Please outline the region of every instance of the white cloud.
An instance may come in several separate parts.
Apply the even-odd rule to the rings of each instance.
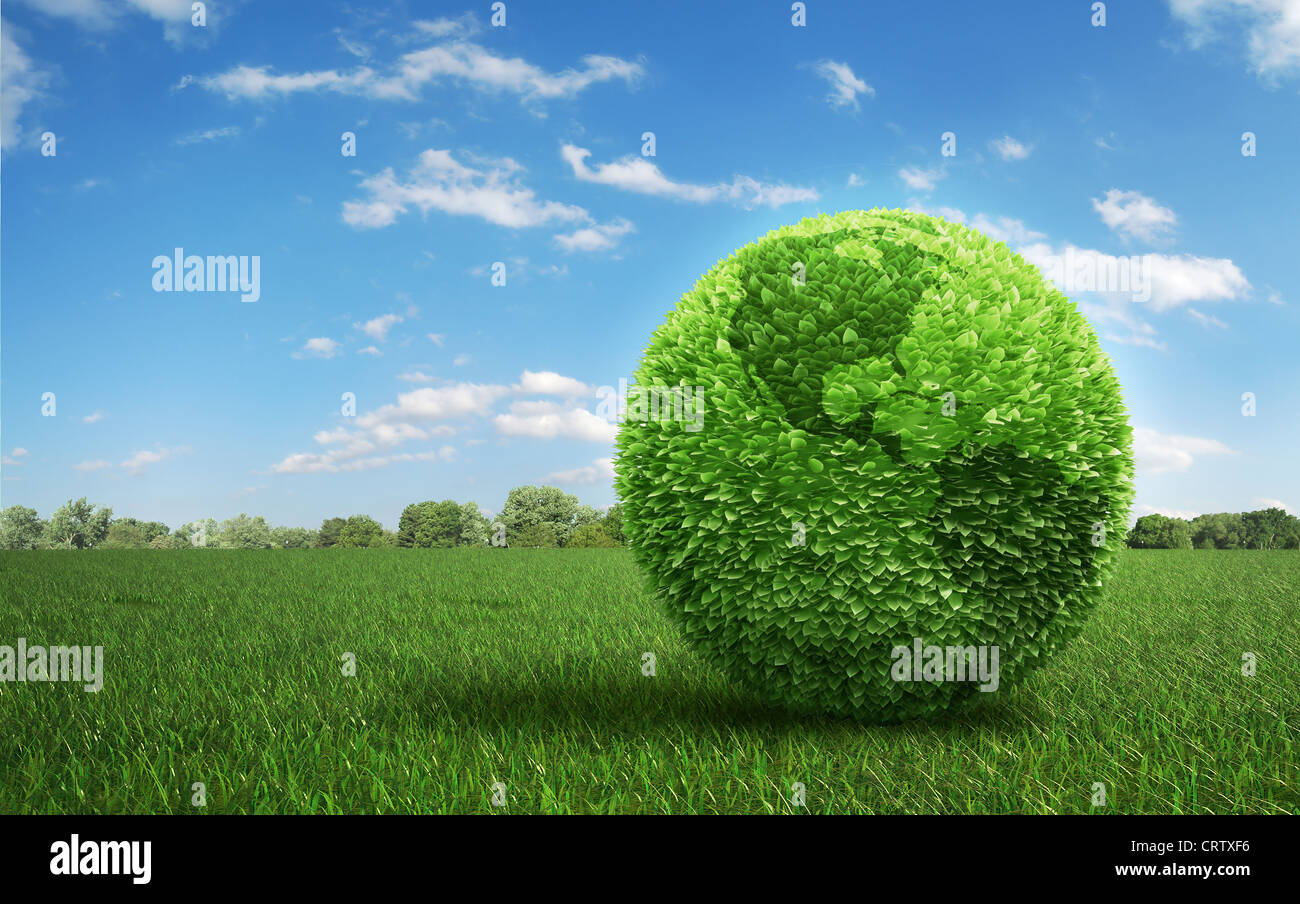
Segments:
[[[1259,507],[1259,509],[1276,508],[1282,509],[1293,515],[1297,514],[1295,509],[1287,503],[1280,500],[1262,497],[1257,497],[1253,500],[1252,504]]]
[[[597,458],[590,465],[573,469],[553,472],[542,479],[544,484],[565,485],[591,485],[599,483],[612,482],[614,477],[613,462],[612,458]]]
[[[942,168],[922,169],[915,167],[904,167],[899,170],[898,175],[910,189],[921,191],[932,191],[938,182],[944,178],[946,174]]]
[[[1163,434],[1151,428],[1134,428],[1134,448],[1136,468],[1140,471],[1153,474],[1169,471],[1186,472],[1199,456],[1212,455],[1233,455],[1237,452],[1216,440],[1190,436]]]
[[[25,456],[29,454],[29,450],[23,447],[15,447],[11,452],[11,457],[17,458]]]
[[[81,27],[93,30],[101,30],[112,26],[119,10],[103,0],[19,0],[22,4],[31,7],[48,16],[70,20]]]
[[[372,319],[364,323],[354,323],[354,328],[361,330],[373,339],[380,342],[386,341],[389,332],[394,325],[403,322],[403,316],[390,313]]]
[[[520,378],[520,382],[515,386],[516,391],[525,394],[555,395],[568,398],[594,395],[595,389],[582,381],[550,371],[536,372],[524,370]]]
[[[585,227],[568,234],[556,234],[553,239],[559,247],[568,252],[581,251],[603,251],[615,247],[622,236],[635,231],[633,224],[626,219],[620,218],[612,222]]]
[[[238,136],[242,132],[239,126],[228,126],[224,127],[192,132],[175,140],[174,144],[178,146],[184,146]]]
[[[86,423],[93,423],[97,422],[105,417],[103,412],[98,410],[89,415],[83,416],[82,420]]]
[[[1002,137],[990,143],[990,147],[1005,161],[1018,161],[1026,159],[1032,151],[1032,146],[1027,146],[1007,134]]]
[[[443,347],[446,336],[444,335],[446,334],[428,333],[427,338],[439,347]]]
[[[740,204],[748,209],[759,206],[779,207],[785,204],[819,200],[819,194],[813,189],[776,183],[762,183],[748,176],[735,176],[731,182],[709,185],[675,182],[666,177],[650,159],[636,155],[628,155],[613,162],[597,164],[593,170],[585,161],[591,154],[590,150],[564,143],[560,154],[571,167],[576,178],[580,180],[614,187],[625,191],[697,203],[727,201]]]
[[[1251,67],[1258,76],[1271,82],[1300,72],[1300,0],[1170,0],[1171,14],[1187,26],[1187,38],[1192,47],[1199,47],[1224,36],[1225,32],[1239,30],[1245,33],[1247,54]]]
[[[1202,325],[1208,328],[1213,327],[1226,329],[1229,325],[1220,319],[1212,315],[1207,315],[1193,308],[1188,307],[1187,312],[1197,320]]]
[[[440,450],[417,453],[396,453],[388,451],[408,442],[455,434],[456,427],[440,422],[490,414],[493,403],[510,392],[510,387],[465,383],[428,387],[400,394],[397,403],[385,405],[352,420],[350,424],[331,430],[318,431],[313,438],[317,444],[327,447],[326,451],[290,454],[271,468],[277,473],[306,473],[368,470],[399,462],[449,460],[455,455],[454,447],[444,445]]]
[[[566,408],[556,403],[540,401],[522,401],[511,404],[509,413],[497,414],[494,421],[498,433],[509,436],[524,436],[542,439],[566,438],[586,441],[613,442],[617,435],[618,426],[585,409],[579,408]]]
[[[817,75],[826,80],[831,85],[831,91],[827,98],[828,103],[834,108],[849,107],[855,110],[859,109],[858,95],[874,97],[876,92],[871,86],[855,75],[847,63],[823,60],[815,64],[813,68]]]
[[[386,455],[341,459],[331,454],[302,453],[289,456],[273,467],[274,472],[284,474],[329,473],[371,470],[396,463],[448,461],[455,457],[454,447],[444,446],[439,449],[415,453],[398,453]]]
[[[418,370],[398,374],[398,379],[408,382],[417,383],[431,383],[435,378]]]
[[[1124,191],[1117,189],[1109,189],[1104,200],[1092,199],[1093,205],[1107,227],[1125,237],[1152,241],[1172,230],[1178,221],[1172,209],[1161,206],[1151,198],[1136,191]]]
[[[193,79],[205,89],[233,99],[260,99],[289,96],[294,93],[324,91],[379,100],[418,101],[425,86],[447,79],[491,94],[513,94],[528,102],[573,97],[595,84],[617,80],[631,85],[645,73],[641,64],[612,56],[588,55],[580,59],[580,65],[553,74],[518,57],[501,57],[475,43],[458,39],[404,54],[393,63],[379,69],[366,65],[344,71],[329,69],[280,74],[273,73],[269,66],[239,65],[217,75]],[[439,38],[436,27],[424,27],[425,32]]]
[[[357,349],[357,354],[379,357],[383,355],[383,353],[377,346],[372,345]]]
[[[386,405],[356,419],[358,426],[366,430],[382,424],[398,424],[487,415],[494,402],[509,392],[506,386],[465,383],[457,383],[445,387],[423,388],[399,395],[397,403]]]
[[[340,343],[328,337],[309,338],[300,349],[292,355],[296,358],[331,358],[338,354]]]
[[[1105,339],[1121,344],[1165,350],[1167,345],[1157,338],[1157,330],[1149,323],[1133,315],[1130,303],[1122,299],[1108,299],[1100,303],[1080,299],[1076,301],[1080,312],[1094,324],[1106,328],[1102,335]]]
[[[470,355],[462,353],[456,356],[453,360],[453,366],[459,367],[468,364],[471,359]]]
[[[139,450],[120,463],[122,467],[133,473],[138,473],[147,465],[160,462],[178,454],[188,453],[192,451],[191,447],[187,446],[168,448],[160,446],[153,450]]]
[[[23,447],[15,447],[9,455],[0,459],[0,464],[15,466],[23,464],[18,459],[28,455],[28,450]]]
[[[859,187],[865,184],[865,180],[857,173],[850,173],[846,185],[851,188],[854,187]]]
[[[200,36],[204,30],[191,27],[192,0],[19,0],[24,4],[52,17],[66,19],[80,27],[95,32],[109,30],[133,13],[143,14],[163,24],[163,38],[177,47]],[[228,7],[225,3],[207,3],[207,30],[215,29],[220,24],[220,15]]]
[[[966,225],[983,233],[997,241],[1001,241],[1013,246],[1036,241],[1045,238],[1045,234],[1029,229],[1022,220],[1005,216],[991,217],[983,213],[977,213],[973,219],[969,219],[961,209],[942,206],[930,208],[921,200],[913,198],[908,201],[909,208],[918,212]]]
[[[455,19],[444,17],[433,20],[416,20],[411,23],[414,28],[423,34],[439,38],[455,35],[463,35],[476,33],[479,29],[478,23],[472,13],[466,13]]]
[[[589,223],[593,220],[584,208],[553,201],[542,201],[517,179],[518,165],[476,169],[456,161],[448,150],[428,149],[420,154],[418,162],[410,171],[405,181],[398,178],[390,167],[364,179],[361,185],[369,197],[343,202],[342,219],[354,228],[381,228],[392,224],[411,207],[418,208],[423,216],[434,210],[454,215],[479,217],[496,225],[512,228],[534,227],[554,223]]]
[[[105,460],[100,459],[81,462],[73,466],[73,469],[84,472],[90,472],[112,467],[111,463]]]
[[[1136,506],[1135,515],[1141,515],[1158,514],[1166,517],[1180,519],[1189,521],[1194,519],[1202,513],[1196,511],[1175,509],[1151,506],[1151,505],[1142,504]]]
[[[1067,294],[1088,293],[1114,296],[1125,303],[1131,303],[1133,292],[1121,292],[1108,275],[1138,266],[1150,284],[1150,299],[1145,304],[1158,313],[1195,302],[1214,302],[1244,299],[1250,293],[1251,285],[1239,268],[1229,259],[1199,257],[1192,255],[1145,254],[1131,258],[1109,255],[1096,250],[1079,248],[1068,244],[1057,249],[1045,243],[1035,243],[1015,249],[1027,260],[1037,266]]]
[[[51,73],[38,67],[14,40],[14,28],[6,21],[0,23],[0,152],[10,152],[22,141],[24,132],[20,119],[26,106],[42,97],[51,80]]]

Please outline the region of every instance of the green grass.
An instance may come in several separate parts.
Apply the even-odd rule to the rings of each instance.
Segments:
[[[1090,812],[1093,782],[1106,783],[1107,812],[1300,812],[1300,555],[1293,552],[1127,551],[1105,601],[1080,638],[1023,686],[986,696],[965,714],[886,727],[797,716],[761,705],[690,654],[650,597],[625,550],[326,550],[322,551],[131,551],[0,553],[0,644],[103,644],[106,682],[97,695],[63,683],[0,684],[0,813],[193,812],[191,784],[206,783],[208,812],[740,812],[789,813],[792,782],[805,783],[808,812]],[[642,653],[656,653],[657,677],[641,675]],[[345,651],[357,655],[357,677],[340,673]],[[491,806],[494,782],[505,782],[509,803]],[[1245,651],[1257,654],[1257,675],[1240,674]]]

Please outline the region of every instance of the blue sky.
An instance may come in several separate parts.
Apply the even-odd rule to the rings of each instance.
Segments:
[[[168,0],[9,0],[3,8],[3,247],[0,265],[0,502],[50,510],[83,494],[124,514],[172,523],[251,512],[277,523],[315,525],[324,517],[367,512],[392,527],[405,503],[450,497],[495,511],[515,484],[554,482],[596,506],[610,505],[614,425],[598,413],[597,389],[631,377],[650,334],[700,274],[748,240],[806,216],[852,208],[909,207],[962,220],[1003,240],[1045,269],[1067,258],[1085,265],[1139,257],[1151,296],[1068,288],[1115,361],[1138,437],[1137,510],[1185,514],[1300,503],[1295,457],[1300,390],[1296,209],[1300,207],[1300,0],[1180,0],[1107,4],[1103,27],[1088,2],[856,4],[811,1],[799,28],[787,3],[507,3],[504,27],[492,26],[490,4],[395,4],[384,11],[328,4],[208,2],[204,27],[192,24],[191,3]],[[187,254],[258,256],[260,298],[247,304],[234,292],[155,292],[154,259],[180,246]],[[342,414],[343,393],[355,394],[355,417]],[[643,156],[643,133],[654,132],[655,156]],[[343,132],[355,134],[355,156],[343,155]],[[1243,155],[1243,132],[1255,134],[1255,156]],[[55,415],[43,416],[43,393],[55,393]],[[1254,393],[1255,415],[1243,415],[1243,393]]]

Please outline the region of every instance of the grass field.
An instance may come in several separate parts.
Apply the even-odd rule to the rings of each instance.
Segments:
[[[0,552],[0,644],[104,645],[105,686],[97,695],[68,683],[0,683],[0,813],[167,812],[800,813],[790,802],[793,782],[806,785],[806,812],[1300,812],[1300,555],[1293,552],[1130,551],[1085,633],[1027,684],[985,697],[966,714],[888,727],[802,717],[762,706],[691,655],[647,594],[624,550],[323,550],[315,551]],[[642,676],[642,653],[656,653],[657,676]],[[1242,653],[1257,655],[1257,675],[1242,676]],[[206,808],[191,805],[194,782],[206,784]],[[1106,807],[1090,806],[1095,782],[1106,784]],[[342,675],[344,653],[356,654],[356,677]],[[506,806],[491,805],[496,782],[505,783]]]

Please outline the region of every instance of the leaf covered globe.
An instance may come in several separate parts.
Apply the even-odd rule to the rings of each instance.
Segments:
[[[1022,258],[974,229],[909,211],[875,209],[804,219],[743,247],[702,276],[652,337],[622,414],[615,469],[627,540],[640,567],[692,649],[759,696],[796,710],[885,722],[931,716],[969,700],[991,684],[1003,690],[1078,634],[1113,571],[1132,499],[1132,440],[1118,380],[1092,329],[1068,299]],[[979,657],[995,664],[995,681],[973,679]]]

